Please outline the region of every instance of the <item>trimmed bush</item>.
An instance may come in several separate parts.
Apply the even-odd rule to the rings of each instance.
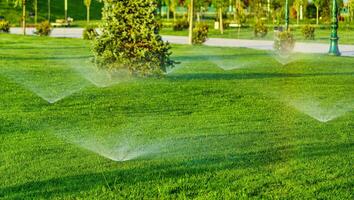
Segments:
[[[180,31],[185,30],[189,28],[189,22],[186,20],[177,20],[173,25],[173,30],[176,31]]]
[[[260,21],[256,23],[254,27],[254,33],[255,37],[259,37],[262,38],[266,36],[268,32],[268,29],[263,22]]]
[[[208,36],[209,28],[208,24],[202,23],[198,23],[194,29],[193,30],[193,36],[192,40],[193,44],[202,44],[207,40]]]
[[[170,59],[170,45],[162,40],[159,34],[158,23],[155,17],[156,6],[155,1],[149,0],[122,0],[118,1],[114,0],[104,0],[104,5],[102,13],[102,33],[94,39],[93,49],[96,65],[101,68],[107,69],[111,71],[115,71],[123,69],[127,69],[134,75],[140,76],[161,75],[169,69],[174,66],[175,62]]]
[[[4,20],[0,20],[0,32],[9,33],[10,31],[10,26],[11,26],[9,22]]]
[[[87,40],[91,40],[95,39],[98,35],[97,31],[96,31],[94,26],[89,26],[85,28],[83,32],[83,39]]]
[[[51,32],[52,28],[50,23],[48,22],[50,21],[44,21],[40,23],[36,26],[36,32],[34,33],[40,36],[49,36]]]
[[[275,51],[281,54],[284,54],[291,53],[294,48],[295,44],[295,42],[294,35],[289,31],[283,31],[285,32],[280,32],[276,34],[275,43],[274,41],[274,46],[273,46]]]
[[[314,40],[315,38],[315,27],[310,25],[307,25],[303,27],[302,30],[303,35],[305,39],[310,40]]]

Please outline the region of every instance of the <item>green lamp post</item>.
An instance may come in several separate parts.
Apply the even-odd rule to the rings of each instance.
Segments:
[[[336,0],[332,0],[332,20],[331,31],[330,44],[329,55],[339,56],[340,54],[339,48],[338,45],[338,40],[339,40],[337,32],[338,28],[338,7],[337,2]]]
[[[286,0],[285,5],[285,28],[287,32],[289,29],[289,0]]]

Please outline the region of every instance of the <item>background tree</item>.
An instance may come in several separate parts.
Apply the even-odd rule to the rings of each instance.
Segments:
[[[349,0],[348,5],[348,7],[350,18],[351,23],[353,21],[354,11],[354,0]]]
[[[143,76],[161,74],[166,71],[169,67],[173,67],[174,63],[170,58],[170,48],[169,44],[164,42],[158,32],[158,23],[155,18],[156,8],[155,0],[122,0],[118,1],[114,0],[104,0],[104,6],[102,12],[102,33],[94,40],[93,49],[96,66],[112,71],[116,71],[122,69],[127,69],[133,74]]]
[[[50,23],[51,17],[51,0],[48,0],[48,20]]]
[[[22,23],[22,27],[23,35],[26,35],[26,0],[14,0],[14,3],[15,7],[19,7],[18,6],[22,7],[22,18],[21,16]]]
[[[299,24],[300,16],[300,11],[302,3],[302,0],[294,0],[293,5],[293,7],[296,11],[297,24]]]
[[[38,15],[38,0],[34,0],[33,2],[33,6],[35,13],[34,19],[35,25],[37,25]]]
[[[194,13],[194,0],[189,0],[189,39],[188,37],[189,41],[189,44],[192,45],[193,43],[193,29]]]
[[[194,0],[194,8],[196,15],[198,23],[199,21],[200,23],[201,17],[203,12],[207,10],[211,3],[211,0]]]
[[[319,10],[322,4],[323,4],[323,0],[312,0],[313,3],[316,8],[316,23],[318,26],[319,22]]]
[[[84,4],[86,7],[87,19],[87,23],[89,23],[90,19],[90,12],[91,0],[84,0]]]
[[[224,8],[228,5],[229,1],[227,0],[213,0],[213,3],[217,9],[218,16],[219,26],[220,33],[223,34],[224,32],[223,18]]]

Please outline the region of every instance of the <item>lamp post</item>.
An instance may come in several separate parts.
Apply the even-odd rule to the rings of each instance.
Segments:
[[[340,53],[338,45],[338,40],[339,40],[337,32],[338,28],[338,7],[337,2],[336,0],[332,0],[332,20],[331,31],[330,44],[329,55],[338,56],[340,55]]]
[[[285,5],[285,28],[287,32],[289,28],[289,0],[286,0]]]

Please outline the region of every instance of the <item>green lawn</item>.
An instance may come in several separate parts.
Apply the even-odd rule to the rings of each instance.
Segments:
[[[354,177],[354,113],[354,73],[353,58],[295,54],[292,62],[284,66],[278,63],[272,53],[247,49],[173,45],[173,59],[181,62],[174,71],[162,78],[128,78],[125,73],[115,75],[109,80],[105,80],[105,74],[92,69],[89,43],[85,40],[26,37],[0,34],[0,199],[139,199],[143,198],[176,199],[249,199],[353,199]],[[123,162],[113,160],[128,160]]]

